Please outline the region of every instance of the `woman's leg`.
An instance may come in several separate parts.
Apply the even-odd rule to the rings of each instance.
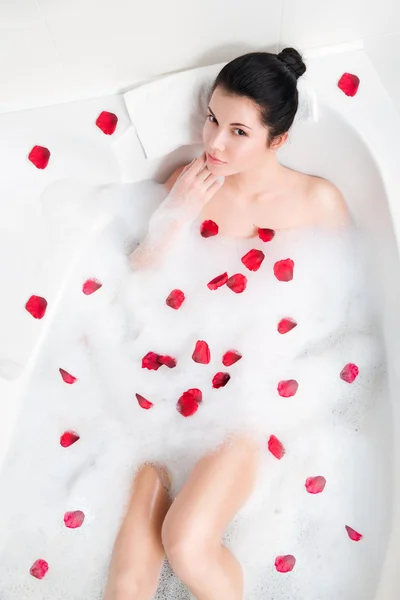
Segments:
[[[241,566],[235,557],[220,541],[228,524],[252,492],[259,462],[260,448],[255,442],[243,437],[234,437],[215,452],[201,459],[194,468],[188,480],[176,498],[166,516],[162,529],[162,540],[171,567],[179,578],[183,581],[198,600],[243,600],[243,578]]]
[[[167,490],[169,486],[168,477],[163,469],[146,463],[140,469],[134,479],[131,496],[127,512],[117,537],[112,556],[108,581],[104,600],[151,600],[155,593],[164,557],[164,551],[161,540],[161,529],[164,518],[170,505],[170,501]]]

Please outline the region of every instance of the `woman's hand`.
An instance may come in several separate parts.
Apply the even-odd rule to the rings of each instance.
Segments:
[[[170,218],[182,225],[192,222],[224,183],[224,177],[219,177],[210,172],[206,164],[206,154],[204,151],[200,156],[195,159],[183,169],[175,182],[168,195],[160,207],[162,211],[168,211]]]
[[[135,268],[142,268],[146,266],[155,265],[162,258],[169,247],[175,240],[185,225],[190,225],[201,211],[205,204],[208,203],[224,182],[225,177],[218,177],[210,172],[206,165],[206,153],[204,152],[183,169],[170,191],[168,195],[151,217],[149,223],[148,235],[136,250],[131,254],[131,265]]]

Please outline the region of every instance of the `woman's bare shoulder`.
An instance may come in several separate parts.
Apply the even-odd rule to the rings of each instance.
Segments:
[[[322,177],[314,176],[310,176],[310,193],[309,197],[313,206],[313,211],[318,221],[327,225],[338,226],[344,225],[349,222],[350,216],[346,202],[339,188],[332,182]]]
[[[164,185],[168,192],[170,191],[174,184],[176,180],[179,176],[182,171],[185,167],[187,165],[183,165],[178,167],[177,167],[169,177],[163,185]]]

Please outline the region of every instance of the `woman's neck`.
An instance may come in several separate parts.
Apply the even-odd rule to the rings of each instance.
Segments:
[[[251,169],[230,175],[226,177],[224,185],[225,189],[235,193],[248,196],[254,196],[276,192],[282,183],[284,168],[277,160],[275,153],[272,156],[263,161],[263,163]]]

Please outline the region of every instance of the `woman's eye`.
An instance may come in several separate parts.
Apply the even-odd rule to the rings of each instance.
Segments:
[[[242,130],[240,129],[235,129],[234,131],[237,131],[242,132],[237,136],[240,137],[248,135]],[[209,120],[214,119],[215,119],[214,115],[210,114],[208,114],[207,117]],[[215,122],[216,123],[217,123],[216,119]],[[215,121],[211,121],[209,122],[213,122]]]

